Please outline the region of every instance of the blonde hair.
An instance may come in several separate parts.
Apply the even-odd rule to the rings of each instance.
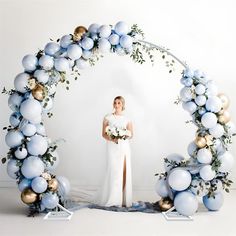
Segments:
[[[115,102],[115,100],[120,100],[122,103],[122,111],[125,110],[125,100],[122,96],[118,96],[116,97],[115,97],[113,101],[113,106]]]

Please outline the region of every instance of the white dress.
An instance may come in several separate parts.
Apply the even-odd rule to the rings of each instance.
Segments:
[[[131,155],[129,139],[124,140],[118,140],[118,144],[111,141],[107,141],[107,162],[105,175],[102,186],[97,193],[94,198],[93,202],[99,205],[104,206],[122,206],[122,202],[126,207],[132,206],[132,185],[131,162]],[[108,122],[108,126],[114,126],[122,128],[126,128],[129,120],[125,115],[119,115],[109,114],[104,117]],[[126,177],[124,191],[123,190],[123,180],[124,158],[126,161]]]

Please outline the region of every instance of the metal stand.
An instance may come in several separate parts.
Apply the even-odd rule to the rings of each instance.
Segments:
[[[167,221],[193,221],[193,218],[190,216],[186,216],[182,215],[176,211],[174,211],[175,209],[175,207],[173,207],[171,208],[165,212],[162,212],[162,213]]]
[[[56,206],[62,210],[63,211],[55,211],[47,213],[45,217],[42,219],[47,220],[70,220],[73,214],[74,213],[70,211],[65,208],[59,204]]]

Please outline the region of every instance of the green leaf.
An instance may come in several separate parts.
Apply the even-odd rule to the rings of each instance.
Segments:
[[[1,162],[2,160],[2,164],[4,164],[5,163],[7,159],[5,157],[3,158],[2,158]]]

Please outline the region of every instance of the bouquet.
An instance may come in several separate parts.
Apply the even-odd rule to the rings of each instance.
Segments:
[[[108,126],[106,128],[106,134],[110,137],[112,138],[110,139],[120,139],[124,140],[131,136],[131,134],[130,130],[129,130],[125,128],[121,128],[113,126],[114,127]]]

